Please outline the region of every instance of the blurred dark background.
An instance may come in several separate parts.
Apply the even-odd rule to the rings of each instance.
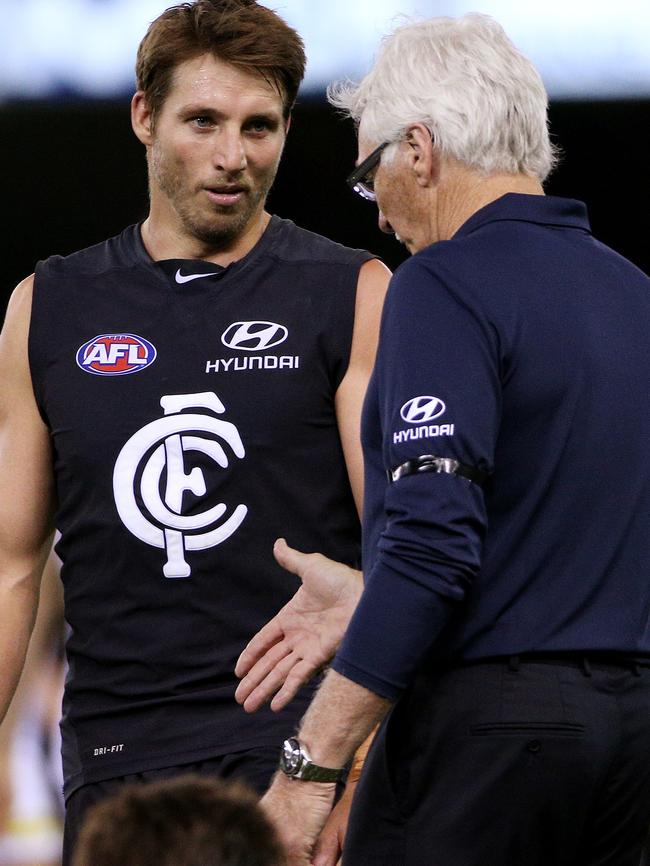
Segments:
[[[130,129],[128,99],[112,102],[5,103],[0,109],[0,144],[4,179],[2,200],[3,222],[0,274],[0,318],[14,284],[33,271],[36,261],[54,253],[65,254],[118,233],[123,227],[144,217],[147,209],[146,170],[143,149]],[[550,108],[552,136],[563,152],[562,162],[546,186],[549,193],[582,199],[587,203],[595,235],[650,272],[650,219],[645,205],[650,185],[650,100],[618,100],[608,101],[555,101]],[[322,98],[300,98],[282,164],[269,204],[273,212],[349,245],[373,250],[393,269],[406,257],[403,248],[392,238],[381,234],[376,226],[376,208],[351,193],[343,183],[355,160],[355,137],[351,122],[341,119]]]

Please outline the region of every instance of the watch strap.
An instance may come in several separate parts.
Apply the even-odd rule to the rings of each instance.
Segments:
[[[341,780],[346,772],[342,769],[337,769],[324,767],[317,765],[310,761],[305,761],[298,772],[292,777],[306,781],[323,782],[337,782]]]

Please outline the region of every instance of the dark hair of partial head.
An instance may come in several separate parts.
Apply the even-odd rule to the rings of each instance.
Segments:
[[[218,779],[187,775],[174,779],[148,784],[127,785],[115,795],[97,804],[90,809],[82,827],[72,866],[282,866],[286,863],[284,851],[254,794],[239,783],[226,783]]]
[[[252,0],[198,0],[170,7],[153,21],[139,46],[136,64],[137,88],[144,92],[154,120],[170,89],[175,68],[181,63],[207,53],[248,73],[260,75],[277,89],[283,100],[284,115],[287,119],[295,102],[304,73],[306,61],[303,42],[298,33],[273,11]]]

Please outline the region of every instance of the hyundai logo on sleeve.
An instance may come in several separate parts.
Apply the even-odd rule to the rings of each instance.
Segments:
[[[406,402],[402,407],[400,411],[401,418],[408,423],[413,424],[422,424],[439,417],[445,413],[446,409],[445,403],[439,398],[432,396],[426,395],[413,398]]]
[[[222,343],[229,348],[250,351],[260,351],[268,349],[283,343],[288,338],[288,329],[282,325],[267,321],[244,321],[231,324],[223,333],[221,339]]]

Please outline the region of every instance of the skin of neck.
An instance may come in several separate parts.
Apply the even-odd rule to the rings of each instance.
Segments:
[[[432,180],[432,184],[422,190],[424,196],[428,198],[429,231],[436,241],[451,239],[461,226],[477,211],[508,193],[535,195],[544,195],[543,187],[537,178],[523,174],[498,173],[482,174],[451,157],[443,156],[440,160],[437,182]]]
[[[169,213],[171,206],[162,192],[153,187],[149,190],[151,198],[149,215],[142,224],[142,240],[148,253],[154,261],[177,258],[209,261],[224,267],[246,256],[254,247],[261,238],[269,223],[271,216],[267,211],[262,209],[253,216],[243,231],[233,238],[225,241],[222,247],[216,248],[209,246],[193,235],[185,231],[179,218],[175,213]]]

